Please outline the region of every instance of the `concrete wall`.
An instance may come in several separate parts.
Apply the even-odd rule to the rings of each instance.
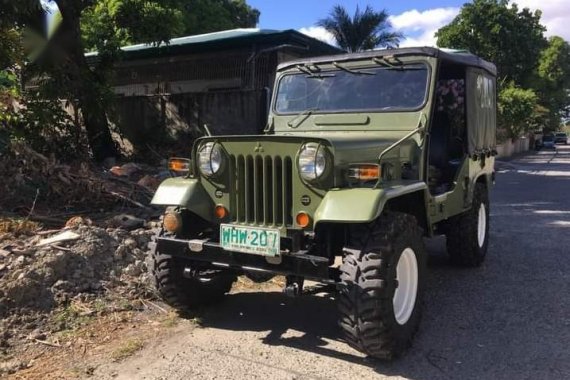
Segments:
[[[145,96],[118,97],[115,103],[112,120],[119,132],[134,146],[135,150],[140,150],[148,144],[154,145],[182,138],[201,136],[200,126],[207,124],[213,135],[230,134],[253,134],[258,133],[265,127],[267,96],[264,90],[236,90],[230,91]]]
[[[515,154],[521,153],[530,150],[530,141],[528,137],[523,137],[513,141],[510,138],[501,144],[497,145],[497,151],[498,153],[497,158],[506,158],[510,157]]]

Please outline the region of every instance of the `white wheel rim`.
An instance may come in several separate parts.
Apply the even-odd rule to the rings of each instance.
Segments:
[[[403,325],[409,320],[414,309],[417,295],[418,285],[418,266],[416,257],[414,251],[410,248],[406,248],[402,253],[400,257],[396,268],[398,285],[395,291],[393,299],[393,305],[395,317],[398,324]]]
[[[482,203],[480,206],[478,216],[478,244],[480,248],[482,248],[484,244],[486,235],[486,228],[487,222],[486,217],[487,219],[485,205]]]

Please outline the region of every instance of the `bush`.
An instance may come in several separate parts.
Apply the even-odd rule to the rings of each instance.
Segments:
[[[10,141],[25,141],[33,150],[46,155],[54,154],[57,158],[65,161],[78,158],[86,158],[87,144],[84,130],[76,125],[64,108],[65,104],[60,100],[43,97],[39,91],[21,93],[19,89],[19,82],[17,70],[1,70],[0,75],[0,153],[5,150]]]
[[[520,137],[534,127],[536,115],[535,111],[538,109],[538,97],[533,90],[519,88],[512,84],[501,89],[499,93],[498,106],[498,121],[499,127],[505,131],[508,138],[515,139]]]

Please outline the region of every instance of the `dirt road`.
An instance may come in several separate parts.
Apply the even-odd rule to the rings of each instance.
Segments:
[[[442,240],[429,241],[430,261],[428,288],[422,326],[413,347],[405,357],[391,364],[370,360],[342,343],[336,324],[335,301],[323,294],[295,299],[284,298],[276,287],[275,292],[230,294],[223,303],[206,311],[202,317],[202,328],[190,328],[183,322],[177,329],[177,333],[149,344],[141,351],[121,363],[103,365],[96,370],[93,378],[102,379],[365,379],[399,378],[422,379],[570,379],[570,149],[560,146],[557,153],[544,152],[500,165],[497,184],[492,195],[491,243],[487,260],[481,268],[464,270],[449,266],[444,255]]]

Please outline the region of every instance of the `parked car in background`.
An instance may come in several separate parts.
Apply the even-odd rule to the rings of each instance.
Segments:
[[[557,144],[561,143],[565,145],[569,144],[568,143],[568,138],[567,134],[563,132],[560,132],[555,134],[555,144]]]
[[[555,142],[555,137],[552,135],[545,135],[542,140],[542,148],[545,149],[555,150],[556,149]]]

